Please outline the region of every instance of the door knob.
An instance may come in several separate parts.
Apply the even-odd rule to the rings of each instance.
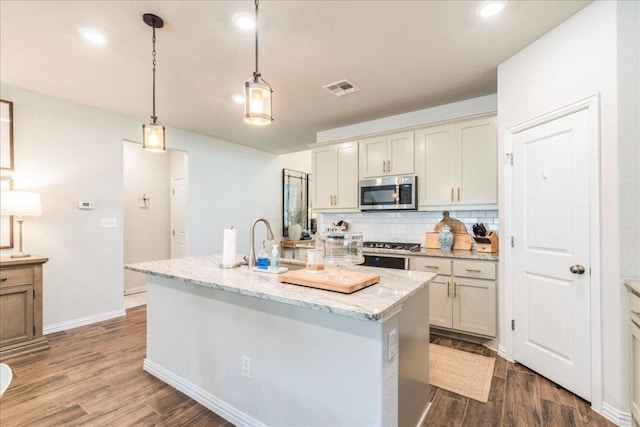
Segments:
[[[580,275],[584,274],[585,270],[585,268],[581,265],[574,265],[570,267],[570,272],[574,274],[578,274]]]

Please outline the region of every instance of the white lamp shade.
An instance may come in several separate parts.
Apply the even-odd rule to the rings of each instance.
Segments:
[[[42,214],[40,194],[35,192],[13,191],[5,191],[1,193],[0,210],[1,215],[28,216],[38,216]]]

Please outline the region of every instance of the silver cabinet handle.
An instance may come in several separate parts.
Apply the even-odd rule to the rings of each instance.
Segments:
[[[451,202],[454,202],[454,189],[455,188],[451,187]]]
[[[447,298],[451,297],[450,296],[450,281],[447,281]]]
[[[390,173],[391,171],[391,163],[389,159],[387,162],[387,172]]]
[[[481,273],[482,271],[483,270],[471,269],[466,269],[464,270],[470,273]]]
[[[438,270],[439,268],[439,266],[430,265],[426,265],[425,268],[426,269],[433,269]]]
[[[569,268],[570,272],[574,274],[578,274],[580,275],[584,274],[585,270],[585,268],[581,265],[574,265]]]
[[[457,200],[459,203],[460,199],[460,187],[458,187],[457,190]]]
[[[457,284],[458,283],[454,282],[454,300],[457,296]]]

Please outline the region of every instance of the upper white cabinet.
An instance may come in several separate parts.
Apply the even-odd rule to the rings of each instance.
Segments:
[[[415,159],[416,171],[418,176],[419,208],[424,210],[448,208],[463,209],[495,209],[497,205],[497,145],[496,116],[478,119],[467,120],[454,123],[426,128],[417,132],[417,151]]]
[[[414,167],[415,149],[413,132],[405,132],[401,133],[380,136],[361,140],[359,144],[359,161],[360,179],[392,175],[412,175],[415,171]]]
[[[352,210],[358,208],[358,145],[356,141],[337,144],[325,145],[312,149],[313,197],[313,206],[315,210]]]

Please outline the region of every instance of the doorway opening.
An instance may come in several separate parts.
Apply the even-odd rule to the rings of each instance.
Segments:
[[[188,200],[187,194],[188,170],[188,156],[186,152],[168,149],[166,153],[154,153],[143,150],[140,143],[124,140],[123,145],[124,196],[123,217],[124,264],[188,256],[187,214]],[[126,297],[125,308],[146,304],[144,293],[146,289],[145,274],[124,270],[124,294]]]

